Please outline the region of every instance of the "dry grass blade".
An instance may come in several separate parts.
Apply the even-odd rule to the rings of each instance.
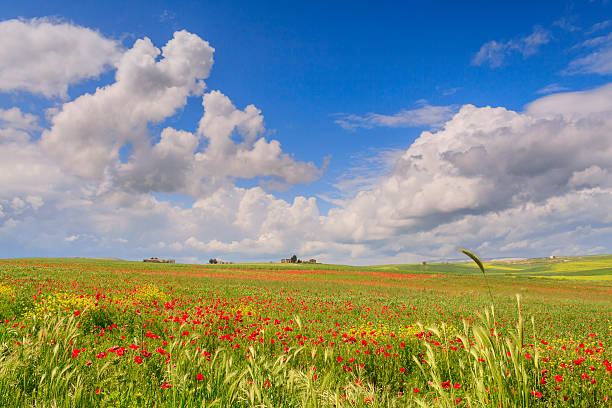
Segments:
[[[460,251],[472,259],[477,265],[481,271],[483,275],[491,300],[492,304],[495,305],[494,301],[490,287],[487,280],[485,271],[483,263],[481,261],[478,256],[477,256],[471,252],[465,249],[460,249]]]

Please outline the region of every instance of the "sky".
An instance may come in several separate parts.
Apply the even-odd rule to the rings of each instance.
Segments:
[[[0,257],[115,257],[135,260],[153,256],[196,264],[212,258],[237,262],[269,262],[292,256],[324,262],[362,265],[461,259],[458,248],[469,248],[485,258],[612,253],[612,4],[608,0],[543,2],[352,2],[72,1],[7,1],[0,3]]]

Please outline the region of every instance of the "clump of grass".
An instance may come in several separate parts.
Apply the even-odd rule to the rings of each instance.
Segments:
[[[448,351],[441,356],[428,343],[424,344],[426,351],[423,360],[414,359],[431,388],[430,398],[435,398],[437,406],[450,407],[465,399],[468,406],[486,406],[527,407],[532,405],[539,392],[539,382],[542,378],[540,356],[536,347],[525,352],[524,333],[524,320],[521,313],[520,296],[517,297],[518,320],[514,331],[504,335],[498,331],[495,316],[495,309],[491,307],[478,314],[479,324],[469,328],[466,323],[463,334],[457,336],[462,351],[454,357],[452,366],[449,362]],[[443,341],[443,337],[437,328],[427,328]],[[427,406],[427,401],[419,399],[420,406]]]

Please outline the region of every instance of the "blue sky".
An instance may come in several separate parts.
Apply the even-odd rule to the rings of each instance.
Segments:
[[[394,2],[312,2],[297,4],[282,2],[48,2],[4,2],[0,8],[0,43],[5,50],[0,59],[0,153],[13,161],[3,165],[5,191],[0,194],[0,256],[117,256],[134,259],[147,255],[169,256],[196,263],[212,256],[234,260],[272,260],[291,252],[332,262],[361,263],[399,262],[456,257],[456,247],[472,247],[486,257],[611,252],[610,224],[597,213],[607,193],[607,156],[597,157],[612,144],[604,125],[612,68],[612,6],[606,1],[544,2],[513,2],[508,4],[433,2],[426,5]],[[180,62],[212,59],[189,72],[149,70],[119,85],[120,72],[136,72],[137,58],[127,59],[131,51],[141,59],[154,48],[139,47],[145,37],[159,50],[171,41],[181,50],[172,58]],[[181,96],[174,100],[164,82],[178,81]],[[141,106],[158,112],[136,118],[128,112]],[[140,100],[127,92],[150,86],[151,93]],[[223,145],[224,162],[211,147],[214,139]],[[566,208],[570,202],[586,210],[581,217]],[[157,105],[146,98],[165,92]],[[111,123],[124,112],[122,125]],[[583,138],[579,152],[571,146]],[[228,135],[220,128],[233,123]],[[15,170],[17,162],[31,170]],[[206,127],[199,121],[207,111]],[[166,54],[148,62],[160,63]],[[205,81],[205,91],[194,84]]]

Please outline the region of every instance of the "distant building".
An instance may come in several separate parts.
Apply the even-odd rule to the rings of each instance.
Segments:
[[[422,265],[426,265],[428,263],[426,261],[422,261],[421,263]]]
[[[296,259],[294,262],[291,258],[286,258],[279,261],[282,263],[317,263],[316,259],[309,259],[308,261],[304,261],[300,259]]]
[[[158,263],[175,263],[175,260],[173,259],[160,259],[156,257],[151,257],[153,258],[143,259],[143,262]]]
[[[558,258],[554,255],[551,255],[550,254],[549,259],[555,259]]]

